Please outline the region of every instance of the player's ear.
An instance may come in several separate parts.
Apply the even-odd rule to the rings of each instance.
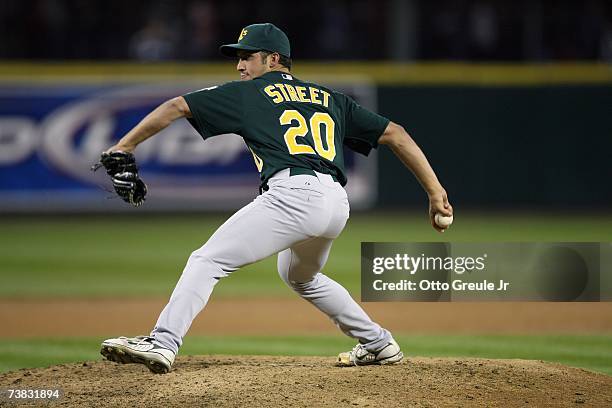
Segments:
[[[273,68],[279,64],[280,58],[280,54],[276,53],[273,53],[268,55],[268,66],[271,68]]]

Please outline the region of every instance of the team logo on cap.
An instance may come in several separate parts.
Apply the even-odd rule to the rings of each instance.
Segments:
[[[248,31],[247,29],[242,29],[242,30],[238,39],[238,41],[240,41],[247,35]]]

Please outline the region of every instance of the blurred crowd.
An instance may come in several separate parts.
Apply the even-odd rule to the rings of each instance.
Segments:
[[[243,1],[235,0],[0,0],[0,59],[25,59],[138,60],[147,61],[180,60],[202,61],[220,58],[217,51],[219,44],[235,41],[242,27],[253,22],[273,22],[289,34],[296,59],[342,59],[535,61],[564,60],[587,60],[612,61],[612,2],[608,0],[378,0]]]

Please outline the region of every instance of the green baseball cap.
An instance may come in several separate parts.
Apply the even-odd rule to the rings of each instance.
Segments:
[[[242,29],[237,43],[222,45],[219,49],[222,54],[229,57],[236,57],[238,51],[241,50],[257,52],[262,50],[276,52],[286,57],[290,57],[290,44],[287,35],[281,30],[273,24],[269,23],[263,23],[261,24],[252,24]]]

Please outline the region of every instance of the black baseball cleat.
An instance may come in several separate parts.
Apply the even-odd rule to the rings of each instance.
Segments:
[[[146,336],[138,336],[133,338],[121,337],[108,339],[102,342],[100,353],[108,360],[123,364],[134,363],[146,365],[153,373],[160,374],[164,374],[169,372],[175,359],[175,353],[154,343],[152,337]]]
[[[337,366],[344,366],[378,365],[393,364],[399,362],[404,358],[399,346],[393,338],[386,346],[374,352],[370,352],[361,344],[357,344],[351,351],[338,354]]]

